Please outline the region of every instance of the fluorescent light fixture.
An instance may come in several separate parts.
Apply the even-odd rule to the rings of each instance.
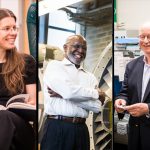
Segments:
[[[61,8],[72,4],[76,3],[80,1],[83,1],[81,0],[53,0],[55,1],[47,0],[42,0],[44,1],[40,1],[39,4],[39,16],[46,14]]]

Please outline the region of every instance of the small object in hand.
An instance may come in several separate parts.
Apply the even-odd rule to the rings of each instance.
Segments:
[[[123,113],[118,113],[118,116],[119,120],[122,120],[124,117],[126,111],[125,110],[124,109],[125,105],[117,105],[117,108],[122,109],[125,111],[121,112]]]
[[[122,109],[124,109],[125,105],[117,105],[117,108]]]

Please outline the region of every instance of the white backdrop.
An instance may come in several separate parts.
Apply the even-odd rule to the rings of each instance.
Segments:
[[[145,22],[150,21],[149,15],[150,13],[150,0],[116,0],[117,14],[117,22],[120,23],[124,23],[125,25],[125,29],[128,30],[138,29],[140,25],[144,23]]]

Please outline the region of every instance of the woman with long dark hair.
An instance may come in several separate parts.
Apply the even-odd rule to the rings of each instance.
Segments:
[[[2,9],[1,7],[0,12],[0,105],[4,105],[5,106],[8,100],[9,99],[13,96],[17,95],[18,94],[26,93],[30,95],[29,101],[27,103],[34,105],[36,104],[36,80],[35,73],[36,75],[35,66],[35,61],[32,56],[25,54],[20,53],[16,48],[15,43],[18,31],[18,27],[16,25],[16,17],[13,12],[7,9]],[[6,110],[0,110],[0,150],[33,150],[35,143],[35,138],[33,129],[29,122],[25,120],[16,114]]]

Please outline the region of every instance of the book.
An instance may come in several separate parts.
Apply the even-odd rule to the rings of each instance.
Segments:
[[[6,104],[6,106],[0,105],[0,110],[8,110],[14,113],[15,113],[25,120],[30,121],[35,121],[36,119],[36,106],[32,105],[27,103],[29,99],[29,94],[20,94],[15,96],[14,96],[9,99]]]

